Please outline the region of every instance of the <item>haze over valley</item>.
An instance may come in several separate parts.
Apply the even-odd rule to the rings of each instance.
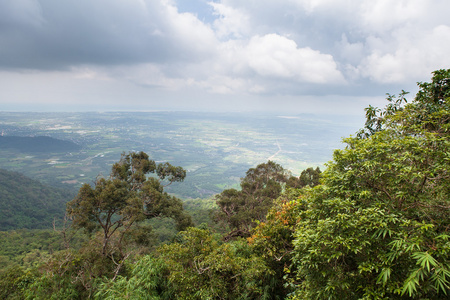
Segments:
[[[107,176],[112,164],[118,160],[122,152],[137,151],[145,151],[153,160],[181,166],[187,170],[187,177],[183,183],[175,183],[167,190],[185,198],[202,198],[209,197],[229,187],[236,186],[246,170],[258,164],[272,160],[282,165],[296,175],[308,167],[323,166],[331,157],[333,150],[342,147],[341,138],[354,133],[362,124],[361,118],[344,118],[303,114],[295,116],[241,113],[150,112],[60,113],[15,113],[1,112],[0,117],[0,168],[17,171],[48,184],[77,190],[84,183],[92,183],[97,176]]]

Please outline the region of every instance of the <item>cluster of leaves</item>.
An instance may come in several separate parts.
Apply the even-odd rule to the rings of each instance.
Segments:
[[[273,272],[272,280],[275,287],[272,294],[272,298],[284,299],[293,290],[287,279],[293,270],[288,268],[291,263],[294,247],[293,245],[294,235],[298,221],[297,217],[303,206],[300,200],[304,191],[297,189],[288,189],[280,198],[276,200],[268,213],[266,222],[260,222],[256,228],[252,231],[252,236],[246,239],[249,244],[258,256],[263,258],[265,262]]]
[[[261,284],[266,276],[270,274],[270,270],[265,265],[261,258],[253,255],[245,241],[240,240],[222,244],[219,237],[212,235],[207,229],[191,228],[187,231],[180,233],[177,242],[168,245],[164,245],[159,249],[160,257],[169,267],[170,272],[168,279],[173,286],[174,294],[176,299],[248,299],[263,298],[265,292]]]
[[[162,246],[158,249],[159,257],[144,256],[133,268],[129,277],[120,277],[115,281],[107,281],[100,286],[96,296],[100,299],[126,299],[130,298],[149,299],[270,299],[269,288],[265,286],[271,271],[266,267],[262,258],[255,256],[246,242],[242,240],[225,243],[219,237],[214,235],[207,229],[195,228],[190,228],[186,231],[180,232],[175,242]]]
[[[288,187],[300,189],[306,187],[306,186],[313,187],[319,185],[321,176],[321,171],[319,167],[314,168],[310,167],[305,170],[302,171],[299,177],[297,177],[291,176],[286,183]]]
[[[99,286],[95,296],[96,299],[112,300],[115,299],[139,299],[148,300],[171,299],[171,288],[167,279],[168,269],[166,264],[162,260],[156,259],[149,255],[147,255],[142,257],[134,264],[129,267],[130,271],[128,276],[119,276],[114,280],[110,279],[105,281]]]
[[[63,248],[61,244],[60,235],[52,230],[48,229],[44,230],[36,230],[20,229],[0,232],[0,271],[10,266],[23,266],[28,268],[37,264],[53,253],[62,250]]]
[[[449,94],[450,70],[439,70],[434,73],[432,83],[419,83],[420,91],[411,103],[402,105],[404,94],[400,95],[399,101],[393,101],[394,97],[389,97],[390,103],[385,110],[373,114],[370,109],[365,134],[345,139],[348,148],[336,151],[323,176],[323,186],[313,189],[301,201],[304,207],[297,216],[292,264],[292,269],[295,273],[295,299],[394,299],[406,296],[413,298],[442,299],[450,292],[449,240],[450,188],[449,123],[450,119]]]
[[[267,163],[259,164],[256,168],[252,168],[248,170],[245,177],[241,179],[240,190],[234,189],[228,189],[224,191],[216,196],[216,202],[219,208],[215,215],[215,220],[229,227],[230,231],[227,236],[227,239],[234,237],[247,237],[251,235],[251,231],[256,225],[258,221],[264,221],[267,213],[272,205],[274,200],[280,196],[283,190],[283,186],[288,180],[290,173],[280,165],[272,161],[268,161]]]

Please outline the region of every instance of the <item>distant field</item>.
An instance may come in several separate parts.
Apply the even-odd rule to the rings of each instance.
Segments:
[[[309,166],[321,166],[331,158],[333,149],[342,147],[341,138],[353,133],[362,125],[362,121],[349,118],[336,119],[307,115],[290,117],[244,114],[176,112],[65,113],[18,113],[0,112],[0,131],[3,136],[46,136],[75,143],[82,148],[69,152],[59,151],[38,152],[21,149],[0,148],[0,168],[17,171],[48,184],[78,189],[82,183],[91,182],[99,175],[107,175],[112,164],[118,160],[122,152],[135,151],[145,151],[152,159],[184,167],[189,172],[185,182],[175,184],[168,190],[184,198],[208,197],[221,191],[225,188],[234,187],[249,168],[270,159],[291,170],[296,175]]]

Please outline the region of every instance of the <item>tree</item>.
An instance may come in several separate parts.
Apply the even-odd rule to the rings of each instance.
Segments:
[[[163,245],[157,250],[164,261],[169,272],[167,279],[171,285],[172,295],[171,299],[269,299],[268,278],[271,274],[271,270],[267,268],[262,258],[254,254],[246,242],[242,239],[223,243],[218,236],[213,235],[208,229],[190,228],[186,231],[180,232],[175,243]]]
[[[117,264],[116,275],[126,258],[130,255],[125,246],[131,241],[135,243],[146,243],[150,228],[137,226],[144,220],[157,217],[169,217],[175,219],[178,231],[192,225],[190,217],[184,212],[181,200],[169,195],[163,191],[164,187],[174,182],[183,181],[187,173],[182,168],[173,166],[168,163],[157,164],[144,152],[123,154],[120,161],[114,164],[109,178],[98,178],[94,185],[85,184],[81,187],[77,196],[67,204],[67,212],[73,221],[73,227],[82,228],[89,232],[101,231],[101,256],[109,259]]]
[[[219,208],[215,215],[215,221],[227,224],[232,231],[228,233],[226,239],[237,236],[246,237],[250,236],[250,231],[260,221],[264,221],[267,213],[274,200],[280,196],[283,190],[284,183],[288,180],[289,172],[280,165],[270,161],[266,163],[260,164],[255,168],[249,169],[246,173],[246,177],[241,180],[241,190],[232,189],[228,189],[216,196],[216,202]]]
[[[168,280],[168,268],[163,260],[154,258],[149,255],[145,255],[132,265],[130,267],[129,277],[120,276],[115,280],[110,279],[106,280],[99,285],[98,290],[95,295],[95,299],[106,300],[131,299],[156,300],[173,299],[172,288]]]
[[[315,169],[311,167],[304,170],[303,170],[298,178],[293,176],[291,176],[287,182],[287,186],[289,187],[296,188],[302,188],[308,186],[313,187],[318,185],[321,175],[321,171],[319,167]]]
[[[295,274],[296,299],[400,299],[407,296],[414,299],[443,299],[450,291],[450,236],[448,232],[450,224],[450,157],[449,153],[450,145],[449,125],[450,121],[450,70],[434,71],[431,83],[419,83],[419,91],[411,103],[407,103],[404,91],[397,97],[389,95],[386,109],[368,107],[366,127],[356,136],[345,139],[346,149],[334,151],[333,160],[323,174],[322,185],[308,191],[304,197],[292,200],[301,204],[302,209],[298,211],[291,269]]]
[[[292,286],[285,280],[290,276],[284,272],[291,263],[294,247],[293,243],[294,239],[294,235],[298,221],[297,217],[299,213],[303,208],[302,202],[299,200],[303,195],[307,189],[288,189],[283,195],[276,200],[268,212],[266,222],[260,222],[252,231],[252,236],[246,239],[258,257],[263,258],[267,266],[271,269],[273,273],[271,281],[274,288],[271,290],[272,299],[285,299],[288,294],[292,292]],[[295,273],[292,267],[290,272]]]
[[[23,298],[23,291],[33,279],[34,274],[30,274],[30,272],[26,273],[21,267],[14,266],[1,271],[0,274],[0,295],[1,299],[19,299]]]

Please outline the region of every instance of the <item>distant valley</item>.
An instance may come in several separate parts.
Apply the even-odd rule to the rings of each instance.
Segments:
[[[307,115],[289,116],[280,116],[237,113],[147,112],[69,113],[22,113],[0,112],[0,168],[19,172],[52,186],[63,187],[76,191],[83,183],[91,183],[99,175],[108,176],[112,164],[120,159],[121,152],[144,151],[154,160],[181,166],[189,172],[184,182],[174,184],[167,190],[183,198],[202,198],[209,197],[227,188],[237,186],[240,177],[245,176],[245,170],[270,159],[282,165],[297,175],[307,167],[321,166],[332,157],[333,149],[342,147],[341,138],[353,133],[363,124],[359,119]]]

